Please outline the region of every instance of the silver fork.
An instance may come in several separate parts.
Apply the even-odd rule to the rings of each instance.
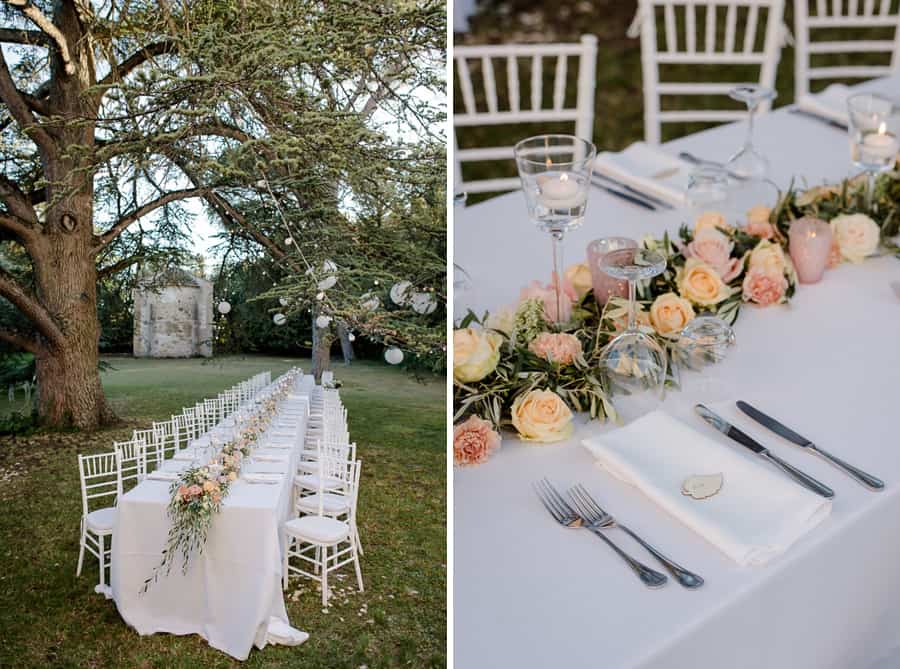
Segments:
[[[596,501],[580,483],[568,491],[569,496],[580,516],[589,526],[598,530],[617,527],[625,532],[639,543],[664,565],[667,570],[683,587],[691,589],[701,587],[704,582],[703,578],[685,569],[664,555],[624,525],[617,523],[613,517],[602,509]]]
[[[603,534],[601,529],[590,526],[578,515],[546,478],[545,478],[534,484],[535,491],[543,504],[554,520],[565,527],[572,529],[587,529],[599,537],[606,543],[624,560],[647,587],[656,588],[663,586],[667,581],[667,577],[663,574],[652,569],[636,560],[622,550],[607,537]]]

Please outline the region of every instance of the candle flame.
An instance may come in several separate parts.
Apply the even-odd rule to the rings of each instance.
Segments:
[[[568,181],[568,176],[566,173],[562,173],[560,177],[560,182],[564,182]]]
[[[546,166],[548,170],[552,167],[552,161],[550,157],[548,156],[546,159]]]
[[[881,135],[885,135],[886,133],[886,123],[882,122],[879,127],[878,130],[878,134]]]

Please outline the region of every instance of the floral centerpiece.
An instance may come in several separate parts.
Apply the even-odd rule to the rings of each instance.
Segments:
[[[586,412],[595,419],[615,418],[615,407],[608,383],[599,372],[598,357],[604,346],[626,326],[629,304],[614,296],[601,308],[592,294],[590,268],[580,263],[567,269],[561,281],[565,298],[557,310],[554,287],[535,280],[523,289],[517,302],[480,317],[470,311],[454,330],[454,458],[457,465],[479,464],[500,446],[500,428],[512,428],[522,440],[549,443],[569,437],[574,412]],[[748,211],[742,225],[733,228],[721,212],[709,211],[698,216],[691,226],[682,225],[675,240],[668,236],[642,239],[641,245],[666,256],[665,272],[638,285],[635,318],[645,332],[652,335],[670,354],[671,383],[676,383],[680,335],[684,327],[699,315],[712,314],[733,325],[742,307],[765,308],[788,303],[798,283],[787,244],[791,223],[807,216],[829,221],[834,239],[830,267],[845,261],[859,262],[882,247],[900,255],[900,248],[892,238],[900,232],[900,173],[891,172],[879,180],[872,210],[865,211],[865,181],[857,179],[801,191],[790,188],[772,208],[760,204]],[[550,324],[563,320],[565,325],[556,329]]]

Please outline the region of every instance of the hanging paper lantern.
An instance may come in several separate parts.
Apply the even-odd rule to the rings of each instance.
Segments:
[[[328,316],[321,315],[316,318],[315,323],[317,327],[321,329],[326,328],[331,324],[332,318]]]
[[[370,292],[366,292],[368,293],[363,294],[360,299],[362,308],[369,311],[373,311],[377,310],[380,306],[380,299],[375,295]]]
[[[316,296],[316,300],[321,301],[325,298],[325,293],[323,292],[319,292]]]
[[[217,308],[220,314],[226,315],[230,312],[232,307],[229,302],[223,300],[219,303]]]
[[[384,358],[389,364],[394,365],[400,364],[403,360],[404,356],[403,352],[399,348],[391,347],[386,350],[384,354]]]
[[[290,303],[289,299],[284,297],[280,297],[279,300],[280,305],[286,307]]]
[[[333,287],[337,282],[337,276],[331,275],[321,281],[317,284],[317,288],[321,291],[327,290]]]
[[[390,297],[393,302],[399,306],[404,306],[408,304],[409,300],[409,290],[412,286],[411,282],[407,281],[401,281],[394,284],[390,291]]]
[[[292,237],[286,237],[285,240],[285,245],[290,245],[294,242],[293,241]]]
[[[435,311],[437,307],[437,301],[435,297],[432,293],[418,292],[412,295],[410,302],[413,310],[420,314],[429,314]]]
[[[281,325],[285,324],[287,319],[285,315],[281,313],[276,313],[273,317],[273,322],[277,325]]]
[[[323,263],[323,271],[326,273],[335,273],[337,270],[337,266],[331,259],[326,259]]]
[[[353,333],[349,333],[348,336],[348,340],[351,342],[355,341],[356,338],[354,334]]]

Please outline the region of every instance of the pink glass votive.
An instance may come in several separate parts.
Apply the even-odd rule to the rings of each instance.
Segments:
[[[600,269],[600,261],[603,256],[613,251],[638,247],[637,241],[622,237],[609,237],[595,240],[589,243],[587,249],[588,266],[591,272],[594,297],[598,304],[602,306],[612,297],[628,297],[628,285],[627,281],[615,278],[607,274]]]
[[[828,262],[832,244],[832,233],[830,225],[825,221],[810,217],[805,217],[792,222],[789,231],[789,252],[795,268],[799,281],[806,284],[815,283],[821,279]]]

